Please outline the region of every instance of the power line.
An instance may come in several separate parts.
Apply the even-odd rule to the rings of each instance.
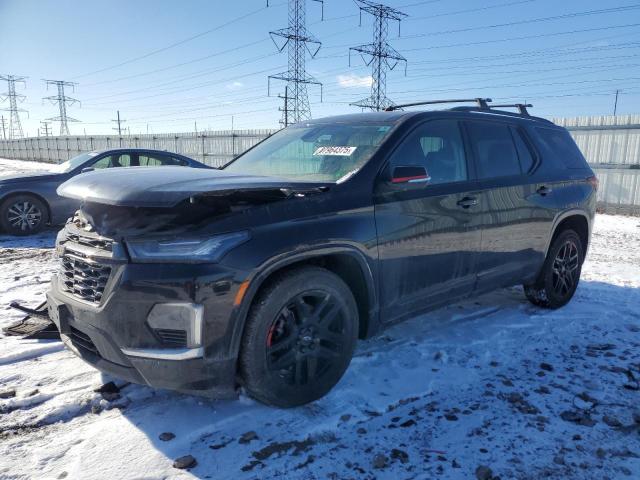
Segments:
[[[308,31],[306,25],[306,0],[288,0],[288,27],[280,30],[270,32],[271,37],[279,52],[288,49],[288,71],[268,76],[268,89],[270,94],[270,83],[272,79],[286,82],[288,87],[287,104],[282,115],[288,115],[287,122],[295,123],[312,118],[308,98],[307,85],[320,85],[322,99],[322,84],[306,72],[306,57],[307,51],[313,59],[321,47],[321,42]],[[320,3],[323,7],[323,0],[311,0]]]
[[[210,29],[173,43],[166,46],[147,53],[113,65],[89,72],[78,75],[72,78],[80,78],[92,75],[123,66],[149,57],[161,52],[174,48],[221,29],[228,26],[264,11],[265,7],[261,8],[235,18]],[[283,3],[281,3],[273,6],[280,6]]]
[[[66,86],[74,88],[77,83],[60,80],[44,80],[48,90],[49,85],[56,85],[58,94],[55,96],[44,97],[43,100],[48,100],[53,104],[57,103],[59,108],[59,115],[56,117],[49,118],[50,121],[60,121],[60,136],[70,135],[68,126],[68,122],[76,122],[80,121],[67,115],[67,105],[72,105],[80,102],[76,99],[65,95],[64,88]]]
[[[458,33],[488,29],[500,28],[508,26],[514,26],[533,23],[537,23],[563,19],[610,13],[626,12],[631,10],[640,9],[640,5],[631,5],[627,6],[615,7],[604,9],[583,11],[560,15],[530,19],[504,23],[448,30],[409,35],[404,36],[405,39],[410,38],[417,38],[434,36]]]
[[[406,59],[387,43],[388,33],[388,23],[390,19],[398,22],[398,30],[400,30],[400,21],[408,15],[400,11],[382,4],[375,3],[368,0],[355,0],[360,9],[360,15],[363,11],[374,16],[374,26],[373,43],[349,48],[349,66],[351,50],[360,53],[366,64],[372,66],[372,80],[370,97],[357,102],[352,105],[379,111],[394,104],[386,95],[386,81],[387,69],[392,70],[400,63],[404,61],[406,73]]]
[[[144,71],[140,73],[120,77],[113,79],[84,84],[86,87],[112,83],[124,80],[128,80],[139,77],[162,72],[172,69],[181,67],[206,60],[212,58],[229,53],[232,53],[242,49],[264,43],[264,39],[261,39],[256,41],[247,43],[240,46],[213,53],[187,61],[152,70]],[[262,58],[265,58],[270,55],[266,55]]]
[[[23,133],[19,113],[28,111],[18,108],[17,104],[23,102],[27,98],[23,95],[16,93],[15,86],[16,83],[21,83],[25,86],[25,81],[27,77],[11,75],[0,75],[0,80],[7,80],[8,90],[5,94],[0,95],[0,101],[4,101],[8,100],[9,104],[9,108],[3,110],[9,112],[8,133],[8,138],[12,139],[23,138]]]
[[[474,8],[442,13],[438,14],[431,14],[427,16],[412,17],[406,21],[412,21],[437,18],[446,16],[450,16],[467,13],[471,13],[493,9],[506,7],[528,3],[534,2],[539,0],[517,0],[519,1],[514,1],[486,6]]]
[[[233,77],[229,77],[223,80],[210,81],[194,85],[187,88],[183,87],[173,88],[168,89],[169,91],[163,93],[159,93],[131,98],[122,100],[115,100],[104,102],[95,103],[92,105],[105,105],[109,104],[133,101],[140,99],[153,98],[166,95],[170,95],[179,92],[195,90],[200,88],[223,84],[224,83],[255,75],[261,74],[273,71],[273,68],[269,68],[258,71],[252,72],[242,75],[234,75]],[[116,94],[111,96],[117,96]]]

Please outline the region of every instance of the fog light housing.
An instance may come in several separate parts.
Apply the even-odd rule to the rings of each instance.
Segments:
[[[156,304],[149,313],[147,319],[148,324],[166,345],[173,347],[194,349],[202,346],[203,324],[204,309],[202,305],[191,303],[165,303],[161,304]]]

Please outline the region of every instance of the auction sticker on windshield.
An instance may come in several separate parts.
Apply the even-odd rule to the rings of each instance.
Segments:
[[[350,156],[356,151],[357,147],[345,146],[324,146],[316,149],[313,155],[316,156]]]

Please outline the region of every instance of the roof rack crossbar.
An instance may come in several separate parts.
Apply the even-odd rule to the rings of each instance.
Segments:
[[[527,104],[518,103],[514,104],[503,104],[495,105],[493,104],[489,106],[492,108],[517,108],[520,114],[529,116],[530,115],[527,109],[527,108],[531,108],[534,106],[531,104]]]
[[[393,105],[386,108],[385,111],[392,111],[403,108],[408,107],[425,105],[429,105],[451,103],[476,103],[480,109],[489,109],[488,103],[493,101],[489,98],[474,98],[472,99],[458,99],[436,100],[420,102],[411,103],[398,105]]]

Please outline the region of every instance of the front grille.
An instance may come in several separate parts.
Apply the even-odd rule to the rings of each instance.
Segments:
[[[58,277],[61,290],[76,298],[92,304],[100,304],[112,271],[119,264],[127,261],[119,244],[111,239],[103,237],[95,233],[81,231],[69,223],[64,230],[56,248],[60,258],[60,272]]]
[[[76,348],[84,350],[89,352],[95,355],[100,355],[97,349],[92,341],[89,336],[77,329],[70,325],[70,332],[68,333],[68,337]]]
[[[63,290],[82,300],[97,304],[101,302],[105,287],[111,273],[111,266],[85,261],[72,255],[63,255],[61,259],[61,272],[60,279]]]
[[[155,333],[159,336],[163,344],[178,348],[187,348],[187,332],[184,330],[160,329],[154,329]]]

